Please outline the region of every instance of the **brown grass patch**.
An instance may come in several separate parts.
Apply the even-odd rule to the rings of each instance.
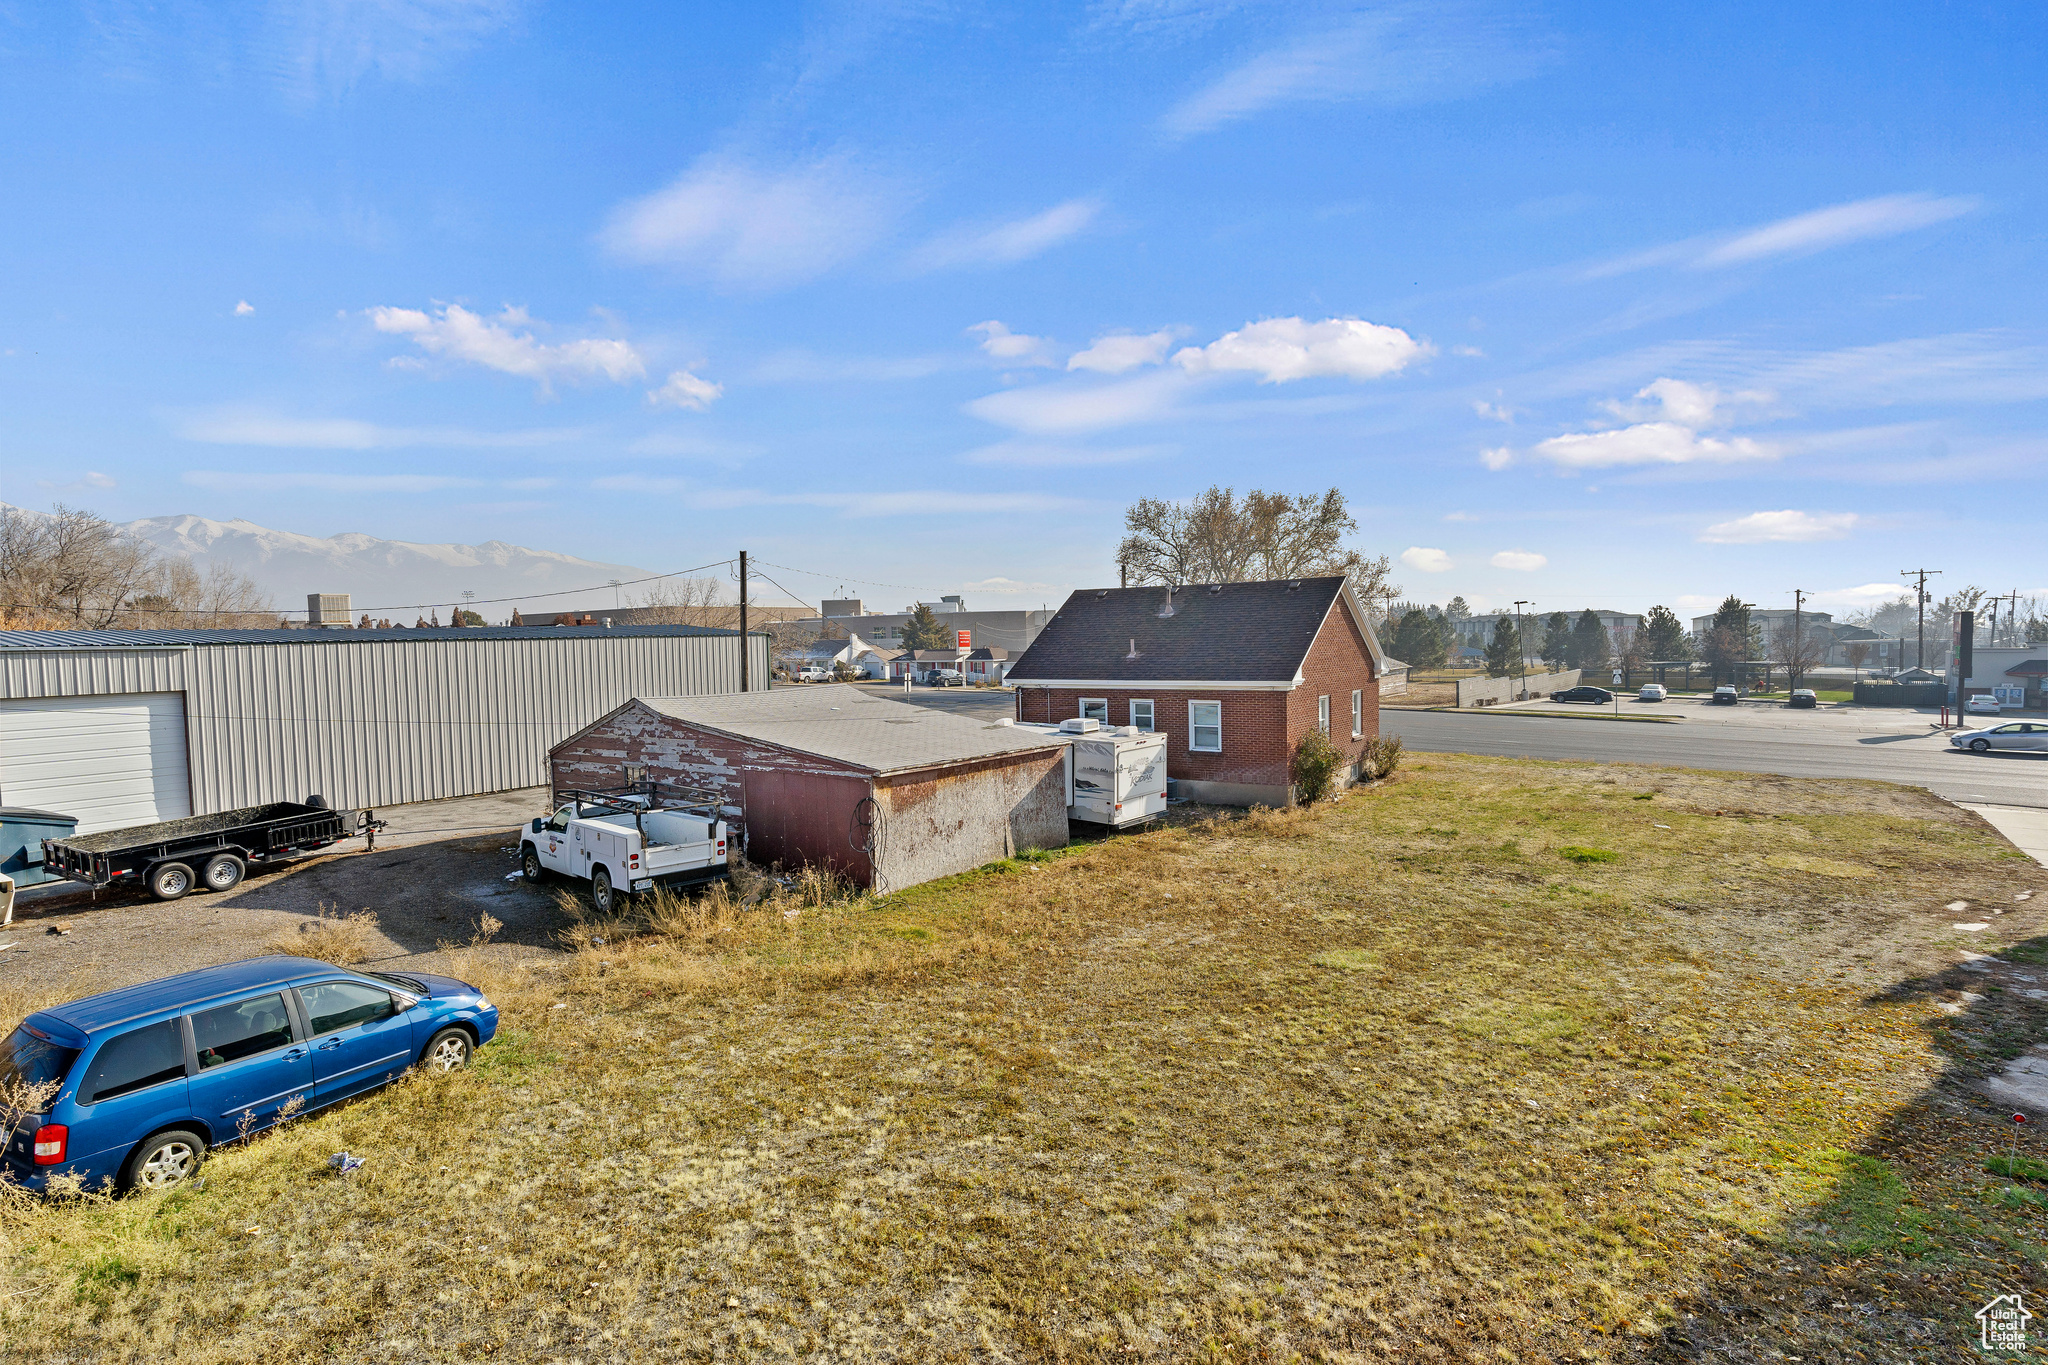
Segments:
[[[302,922],[292,931],[274,935],[264,945],[269,951],[290,956],[302,956],[340,965],[357,963],[371,956],[377,940],[378,916],[367,909],[346,915],[340,914],[338,906],[332,907],[322,904],[315,919]]]

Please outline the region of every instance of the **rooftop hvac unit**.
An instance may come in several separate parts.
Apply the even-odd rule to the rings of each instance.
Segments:
[[[1101,728],[1101,721],[1092,717],[1077,717],[1064,720],[1060,723],[1061,732],[1070,734],[1091,733]]]
[[[335,594],[313,593],[308,595],[308,625],[314,627],[347,627],[353,624],[351,617],[351,594]]]

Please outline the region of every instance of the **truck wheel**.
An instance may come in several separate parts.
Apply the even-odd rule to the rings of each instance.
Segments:
[[[242,859],[231,853],[222,853],[214,856],[205,863],[201,871],[201,879],[209,890],[220,892],[231,890],[245,878],[246,866]]]
[[[606,868],[600,866],[594,869],[591,880],[593,905],[600,914],[607,915],[614,913],[619,898],[613,886],[610,874]]]
[[[194,878],[191,868],[183,863],[172,862],[161,864],[150,870],[147,879],[148,888],[155,897],[163,901],[173,901],[183,897],[193,888]]]
[[[167,1188],[181,1183],[196,1173],[207,1152],[207,1142],[195,1132],[175,1129],[154,1135],[139,1145],[124,1164],[118,1180],[122,1190]]]
[[[529,844],[523,848],[521,858],[521,870],[525,881],[530,884],[539,884],[544,880],[546,869],[539,859],[535,847]]]

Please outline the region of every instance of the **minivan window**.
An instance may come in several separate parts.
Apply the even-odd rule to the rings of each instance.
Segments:
[[[389,993],[360,983],[344,981],[334,981],[299,987],[300,995],[310,1023],[310,1034],[315,1037],[355,1025],[385,1018],[394,1012],[392,998]]]
[[[282,994],[274,993],[193,1014],[191,1020],[200,1069],[205,1069],[284,1046],[291,1041],[291,1025]]]
[[[77,1058],[79,1050],[61,1045],[23,1024],[16,1028],[0,1046],[0,1090],[41,1085],[62,1080]]]
[[[99,1047],[79,1088],[80,1103],[93,1104],[185,1076],[184,1043],[176,1020],[167,1020],[114,1036]]]

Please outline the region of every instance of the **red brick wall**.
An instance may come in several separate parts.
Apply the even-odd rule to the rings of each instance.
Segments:
[[[1328,694],[1331,704],[1331,739],[1356,761],[1367,740],[1379,736],[1379,702],[1377,681],[1363,634],[1340,598],[1331,608],[1302,666],[1303,684],[1291,691],[1169,691],[1139,686],[1110,689],[1048,689],[1020,683],[1016,692],[1016,720],[1051,723],[1079,715],[1081,696],[1108,698],[1111,725],[1129,724],[1129,700],[1151,698],[1155,703],[1155,728],[1167,734],[1169,775],[1178,780],[1281,786],[1289,784],[1289,760],[1295,743],[1317,724],[1317,697]],[[1213,700],[1222,702],[1223,753],[1190,751],[1188,701]],[[1350,693],[1355,689],[1363,691],[1363,734],[1355,741],[1350,734]]]

